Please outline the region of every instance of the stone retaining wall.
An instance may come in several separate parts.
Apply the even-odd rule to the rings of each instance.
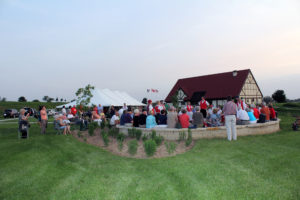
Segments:
[[[273,121],[265,123],[245,125],[237,126],[237,136],[257,135],[270,134],[276,132],[280,130],[279,124],[280,120],[276,121]],[[203,128],[191,129],[193,139],[210,138],[227,138],[226,127],[224,126],[220,126],[222,127],[215,127]],[[181,129],[159,128],[154,128],[150,129],[144,128],[135,128],[142,130],[143,134],[149,134],[154,130],[155,130],[157,135],[161,135],[162,136],[167,140],[178,140],[180,132],[184,131],[187,133],[188,129]],[[130,129],[133,127],[118,126],[119,129],[121,133],[128,134],[128,129]]]

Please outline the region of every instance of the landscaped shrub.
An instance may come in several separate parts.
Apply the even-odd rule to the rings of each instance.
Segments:
[[[157,146],[160,146],[162,143],[164,139],[164,137],[159,135],[160,136],[155,136],[154,141],[156,142]]]
[[[131,138],[135,138],[136,134],[136,129],[134,128],[130,129],[128,129],[128,136]]]
[[[94,134],[94,130],[98,127],[98,123],[96,122],[92,122],[88,124],[88,132],[90,136],[93,136]]]
[[[101,129],[103,130],[105,128],[106,124],[105,120],[102,120],[102,121],[100,125]]]
[[[188,137],[186,141],[186,146],[189,146],[192,142],[192,134],[191,129],[188,129]]]
[[[129,140],[128,147],[128,151],[130,155],[135,155],[136,154],[138,145],[137,140],[131,140],[130,142]]]
[[[135,135],[137,140],[141,140],[140,139],[142,135],[142,131],[141,130],[137,130],[136,128],[135,133]]]
[[[142,137],[143,142],[146,142],[144,141],[148,140],[148,135],[146,134],[145,133]]]
[[[102,132],[102,138],[105,145],[106,146],[108,146],[109,142],[108,134],[106,132]]]
[[[151,137],[151,138],[153,141],[156,137],[156,131],[154,130],[152,130]]]
[[[77,134],[78,137],[80,138],[82,135],[80,131],[78,131]]]
[[[168,153],[171,154],[176,150],[176,148],[177,144],[173,142],[165,142],[165,145]]]
[[[119,133],[117,136],[118,145],[118,149],[121,151],[123,147],[123,142],[125,138],[125,135],[123,133]]]
[[[110,137],[111,136],[115,138],[118,136],[119,131],[120,130],[114,127],[110,129],[109,129],[108,133]]]
[[[154,140],[150,139],[148,141],[147,139],[144,143],[144,148],[145,152],[147,155],[147,156],[151,157],[149,156],[153,156],[156,151],[156,142]]]
[[[180,131],[179,134],[179,135],[178,141],[181,142],[179,141],[184,141],[186,138],[186,133],[184,131]]]

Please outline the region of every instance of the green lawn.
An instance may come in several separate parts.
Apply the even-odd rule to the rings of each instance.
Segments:
[[[40,135],[37,125],[32,125],[30,132],[30,140],[18,140],[16,124],[0,124],[0,199],[148,199],[264,199],[300,199],[300,132],[293,132],[290,125],[297,113],[293,112],[282,111],[279,116],[283,119],[281,123],[282,131],[271,135],[240,137],[234,142],[229,142],[223,139],[199,140],[191,151],[184,154],[169,158],[140,160],[120,157],[94,146],[79,142],[71,136],[55,135],[51,124],[48,128],[48,135]]]

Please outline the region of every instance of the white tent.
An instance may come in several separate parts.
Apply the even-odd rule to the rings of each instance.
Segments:
[[[105,107],[110,106],[123,106],[124,103],[129,106],[144,106],[146,105],[142,103],[137,100],[126,93],[127,92],[112,91],[108,89],[94,89],[92,92],[93,97],[92,97],[90,101],[89,106],[94,105],[98,105],[100,104]],[[77,102],[76,101],[63,105],[58,106],[55,108],[62,108],[63,106],[67,107],[72,106],[77,104]]]

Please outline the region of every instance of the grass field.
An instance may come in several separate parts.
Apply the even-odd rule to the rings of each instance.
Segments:
[[[223,139],[199,140],[191,151],[184,154],[169,158],[141,160],[119,157],[94,146],[79,142],[70,136],[55,135],[52,125],[48,126],[48,135],[40,135],[38,127],[33,124],[30,130],[30,140],[18,140],[16,124],[0,124],[0,199],[156,199],[273,199],[300,199],[300,132],[291,132],[291,124],[294,119],[294,115],[300,115],[297,107],[293,110],[279,104],[279,115],[282,119],[281,126],[282,130],[272,135],[239,137],[236,142],[229,142]]]

